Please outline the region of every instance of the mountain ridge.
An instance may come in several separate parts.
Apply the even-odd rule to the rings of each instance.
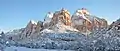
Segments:
[[[93,26],[89,23],[90,22],[95,20],[90,20],[91,18],[94,19],[91,17],[97,18],[95,19],[99,21],[103,22],[102,21],[107,23],[100,26],[106,27],[108,26],[106,25],[108,25],[106,20],[102,18],[98,18],[97,16],[91,16],[91,15],[88,11],[88,10],[84,8],[76,10],[76,12],[74,12],[79,14],[75,16],[73,16],[74,14],[71,16],[68,10],[64,8],[61,9],[61,10],[54,13],[50,12],[48,12],[48,13],[45,17],[44,21],[42,22],[43,21],[38,22],[40,21],[35,22],[34,20],[30,20],[26,27],[23,29],[26,29],[21,32],[24,32],[20,34],[34,34],[35,32],[39,32],[45,29],[51,29],[56,28],[52,26],[56,25],[58,24],[56,23],[60,23],[60,22],[62,23],[57,25],[59,25],[63,26],[60,28],[64,27],[64,28],[69,26],[74,28],[75,29],[77,30],[75,31],[79,31],[83,30],[83,28],[79,28],[85,26],[86,26],[86,29],[90,29],[87,31],[92,31],[93,28],[90,28]],[[74,22],[76,18],[79,19],[77,17],[80,17],[78,16],[83,17],[83,18],[79,20],[83,20],[83,21],[81,22],[78,21],[79,23],[75,24],[77,25],[73,24],[76,22]],[[86,25],[82,25],[83,26],[79,25],[79,24],[80,23],[81,24],[83,22],[85,21],[84,20],[88,20],[87,22],[88,22],[88,26],[89,25],[91,25],[91,27],[89,27]],[[92,24],[96,24],[97,26],[97,23],[99,28],[100,25],[98,24],[101,23],[96,21],[96,23],[92,23]],[[65,25],[65,24],[69,24],[70,25]],[[85,23],[82,24],[87,24],[87,23]],[[59,18],[60,19],[57,18],[58,16]],[[87,18],[84,17],[89,17]],[[67,18],[64,18],[65,17]],[[68,22],[69,21],[71,22]],[[77,26],[79,27],[76,27]]]

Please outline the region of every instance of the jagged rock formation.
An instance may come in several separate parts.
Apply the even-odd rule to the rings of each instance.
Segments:
[[[90,14],[87,9],[83,8],[76,11],[72,16],[72,17],[71,19],[70,14],[68,10],[63,8],[64,9],[59,10],[61,11],[56,11],[55,13],[49,12],[48,13],[45,17],[44,22],[42,22],[38,21],[38,23],[33,21],[30,21],[26,27],[22,32],[21,34],[24,34],[20,36],[23,36],[21,37],[25,36],[26,37],[36,33],[40,33],[42,30],[42,32],[47,29],[52,30],[58,32],[66,32],[67,30],[71,31],[75,31],[79,32],[77,31],[89,34],[91,32],[95,29],[100,28],[107,27],[107,21],[104,19],[99,18]]]
[[[43,22],[42,21],[38,21],[36,27],[36,32],[39,33],[43,28]]]
[[[45,16],[43,24],[44,29],[48,28],[50,24],[50,22],[53,20],[51,20],[53,17],[53,13],[51,12],[47,12],[49,13]]]
[[[29,37],[34,34],[37,33],[39,33],[43,28],[43,22],[40,21],[36,22],[32,20],[28,23],[28,24],[23,31],[22,30],[20,37],[21,35],[21,38]]]
[[[55,30],[53,31],[64,33],[62,32],[71,31],[77,31],[78,33],[78,30],[77,30],[71,26],[71,20],[70,13],[67,11],[69,10],[63,9],[59,11],[57,11],[55,12],[51,21],[48,29]]]
[[[56,11],[53,16],[52,20],[50,24],[50,26],[52,26],[58,23],[58,22],[62,22],[64,25],[69,26],[71,25],[71,20],[70,13],[67,11],[69,10],[63,9],[59,11]]]
[[[21,37],[27,37],[34,33],[36,28],[37,22],[36,22],[32,20],[31,20],[28,24],[24,30],[21,34],[22,34]]]
[[[73,27],[77,29],[82,32],[85,32],[90,31],[90,32],[97,28],[100,28],[107,27],[107,25],[108,25],[106,20],[104,19],[99,18],[90,14],[87,10],[82,8],[83,9],[78,9],[73,15],[72,17]]]
[[[96,17],[98,20],[99,19],[99,20],[101,24],[100,25],[101,28],[107,28],[108,27],[108,23],[107,20],[106,20],[103,18],[100,19],[98,18]]]
[[[49,30],[53,32],[57,32],[61,33],[59,32],[63,33],[68,31],[69,33],[69,31],[74,32],[74,31],[76,32],[80,32],[84,33],[84,32],[88,34],[92,32],[94,29],[99,28],[107,27],[107,21],[104,19],[99,18],[95,16],[94,16],[88,12],[88,10],[84,8],[80,9],[77,10],[72,16],[72,17],[71,19],[70,14],[68,10],[63,8],[62,10],[58,11],[54,12],[56,13],[48,12],[48,13],[45,17],[44,22],[39,21],[37,22],[36,22],[32,20],[30,21],[24,29],[20,30],[18,34],[19,34],[21,35],[17,36],[18,37],[20,36],[22,39],[33,36],[36,34],[42,33],[42,32],[46,33],[43,31],[47,31],[45,30],[49,31]]]
[[[72,16],[72,17],[71,19],[70,14],[68,10],[63,8],[64,9],[59,10],[61,11],[56,11],[55,13],[49,12],[48,13],[45,17],[44,22],[39,21],[37,22],[36,22],[32,20],[28,23],[26,27],[21,30],[19,30],[17,31],[20,32],[15,34],[20,34],[20,35],[16,37],[21,37],[21,39],[35,37],[33,36],[37,36],[36,34],[42,33],[46,33],[46,31],[57,32],[61,33],[70,32],[76,32],[87,33],[87,34],[91,33],[94,29],[99,28],[107,27],[107,21],[104,19],[99,18],[90,14],[87,9],[83,8],[82,9],[78,9]]]

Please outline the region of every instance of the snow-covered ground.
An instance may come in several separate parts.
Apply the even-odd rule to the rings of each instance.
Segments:
[[[11,43],[13,44],[14,44],[14,45],[10,47],[6,47],[5,50],[6,51],[73,51],[71,50],[80,51],[120,51],[120,32],[118,31],[114,28],[113,28],[109,30],[104,29],[96,30],[90,34],[91,35],[86,36],[82,34],[74,33],[59,33],[61,34],[57,33],[44,33],[40,36],[39,36],[34,39],[31,39],[35,41],[33,41],[25,40],[25,39],[21,41],[18,41],[21,43]],[[53,49],[54,50],[49,50],[49,49]],[[1,47],[3,44],[5,43],[1,44]],[[16,47],[13,46],[18,46]],[[58,49],[63,49],[61,50]]]
[[[72,50],[56,50],[44,49],[34,49],[22,47],[18,47],[12,46],[13,47],[8,47],[3,50],[8,51],[74,51]]]

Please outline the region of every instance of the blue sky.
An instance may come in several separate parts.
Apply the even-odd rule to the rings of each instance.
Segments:
[[[119,18],[120,16],[120,0],[0,0],[0,29],[6,31],[13,29],[25,27],[26,25],[29,21],[29,20],[33,19],[31,20],[43,20],[45,15],[48,11],[55,12],[53,11],[59,10],[63,7],[69,10],[71,14],[73,14],[75,10],[76,10],[83,7],[88,9],[89,10],[91,14],[98,16],[99,16],[106,19],[110,22],[111,22]]]

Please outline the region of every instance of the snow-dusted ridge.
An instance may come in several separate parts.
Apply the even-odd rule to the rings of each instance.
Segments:
[[[36,24],[37,26],[37,22],[33,20],[30,20],[32,24]]]

